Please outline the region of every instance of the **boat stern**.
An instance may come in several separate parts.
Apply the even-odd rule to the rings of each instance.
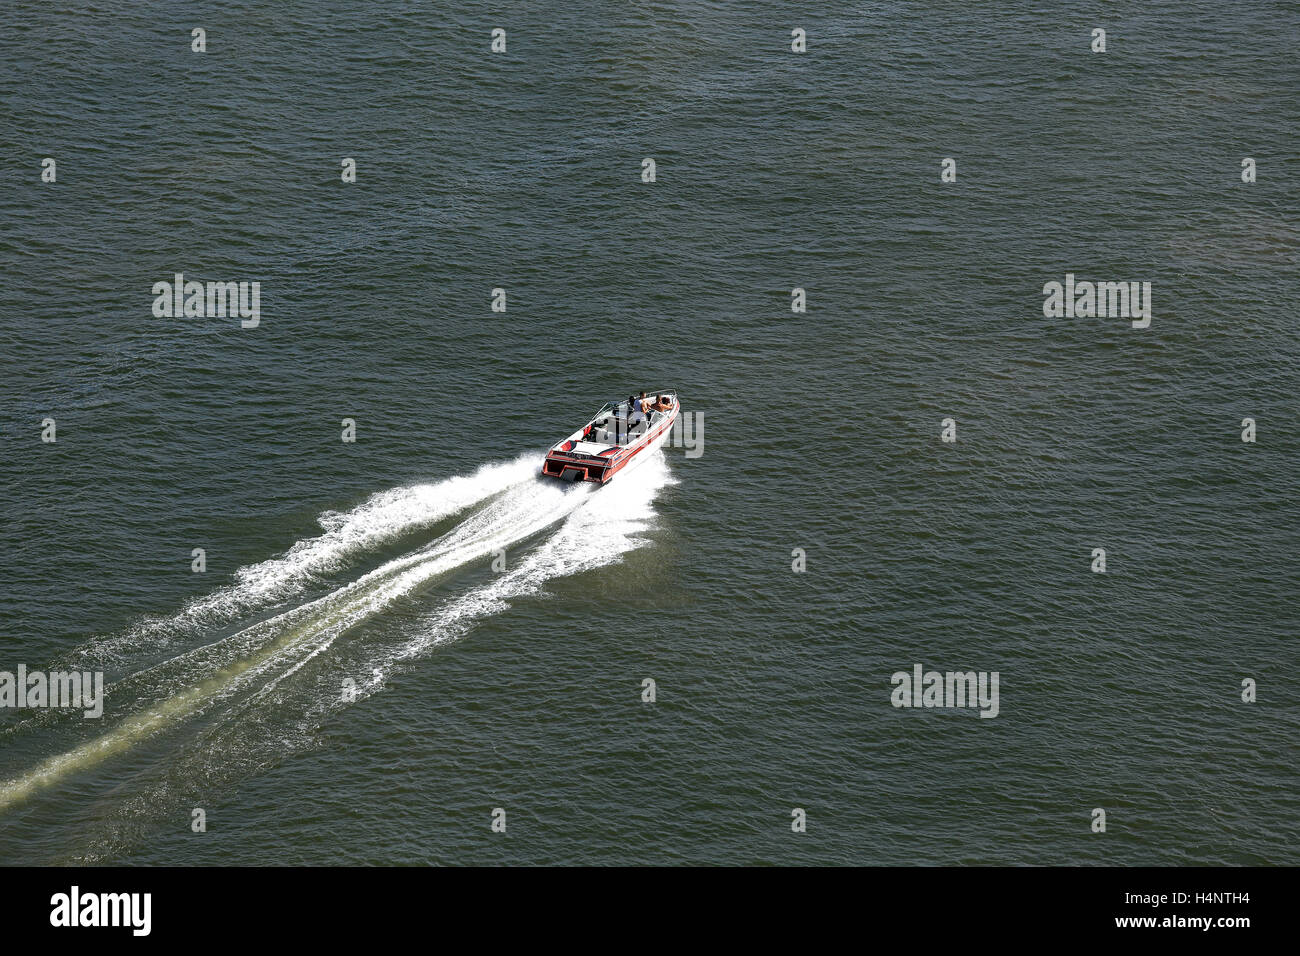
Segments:
[[[610,462],[592,456],[582,455],[558,449],[552,449],[545,458],[542,470],[543,475],[571,482],[584,481],[603,484],[607,480]]]

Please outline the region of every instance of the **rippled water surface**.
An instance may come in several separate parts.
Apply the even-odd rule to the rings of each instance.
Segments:
[[[984,2],[539,4],[326,3],[7,5],[0,12],[0,539],[0,669],[103,669],[111,685],[103,718],[0,710],[0,862],[262,863],[1297,864],[1297,477],[1300,23],[1293,3],[997,4]],[[672,447],[606,488],[541,484],[540,453],[612,396],[672,385],[703,422],[703,455]],[[999,715],[893,708],[890,675],[914,667],[1000,673]],[[1153,283],[1150,328],[1119,318],[1043,318],[1043,284],[1066,277]],[[188,278],[261,282],[261,323],[152,315],[153,283]],[[488,52],[493,27],[507,29],[507,53]],[[807,30],[808,53],[791,53],[791,29]],[[207,29],[207,53],[189,50],[193,27]],[[939,181],[943,158],[957,159],[957,183]],[[57,160],[57,183],[40,182],[42,158]],[[206,809],[208,832],[190,832],[192,808]],[[791,832],[791,808],[807,810],[807,833]],[[1107,29],[1107,53],[1090,52],[1093,28]],[[490,832],[494,807],[507,810],[507,834]],[[1242,157],[1257,161],[1258,182],[1241,182]]]

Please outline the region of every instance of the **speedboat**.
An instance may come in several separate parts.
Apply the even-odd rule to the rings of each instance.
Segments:
[[[620,402],[607,402],[587,424],[549,449],[543,464],[542,474],[568,481],[588,481],[603,484],[639,457],[643,458],[665,441],[679,414],[680,406],[675,392],[648,393],[647,400],[660,399],[656,404],[667,404],[667,408],[643,414],[634,410],[632,399]]]

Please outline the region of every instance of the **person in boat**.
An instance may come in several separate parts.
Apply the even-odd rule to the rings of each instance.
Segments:
[[[646,393],[642,391],[639,397],[632,400],[628,420],[629,430],[635,425],[640,423],[647,417],[649,404],[646,398]]]
[[[659,395],[656,399],[649,407],[651,411],[657,411],[664,412],[669,411],[672,407],[672,403],[669,397],[665,395]]]

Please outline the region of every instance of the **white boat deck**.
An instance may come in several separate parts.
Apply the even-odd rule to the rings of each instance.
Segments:
[[[633,424],[629,427],[628,421],[630,409],[627,402],[619,403],[609,403],[585,426],[565,439],[575,443],[571,450],[573,453],[597,456],[609,449],[634,445],[649,431],[653,429],[666,418],[672,415],[673,411],[655,411],[646,416],[632,415]],[[596,440],[584,440],[583,436],[589,426],[599,423],[590,437]],[[676,396],[671,393],[662,393],[671,396],[675,406]]]

